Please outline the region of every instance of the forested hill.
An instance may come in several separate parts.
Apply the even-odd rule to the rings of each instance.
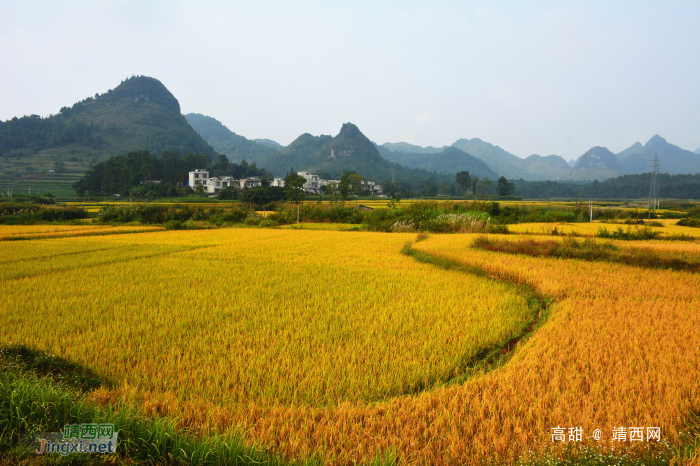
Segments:
[[[648,197],[651,178],[651,173],[643,173],[609,178],[602,182],[596,181],[583,183],[548,181],[526,181],[521,179],[514,181],[515,187],[515,195],[526,199],[575,198],[577,187],[579,191],[579,199],[586,199],[590,198],[599,199],[644,199]],[[666,199],[700,199],[700,174],[691,175],[677,174],[658,174],[659,196]]]
[[[218,152],[227,155],[230,160],[236,162],[244,160],[261,163],[268,156],[277,152],[281,147],[277,148],[273,147],[274,141],[264,140],[270,142],[259,143],[248,139],[233,132],[220,122],[214,118],[205,115],[194,113],[188,113],[185,117],[194,130]]]
[[[417,168],[408,168],[391,162],[383,158],[375,145],[353,123],[345,123],[335,138],[328,135],[314,136],[306,132],[282,150],[270,156],[260,165],[274,172],[275,176],[284,176],[286,172],[292,168],[296,170],[307,170],[318,173],[324,177],[334,177],[343,170],[354,171],[366,178],[386,185],[390,183],[393,175],[397,185],[418,192],[431,192],[438,184],[454,182],[454,175],[445,175]]]
[[[48,169],[54,169],[59,176],[53,179],[69,176],[77,177],[98,162],[112,156],[145,149],[155,154],[173,150],[185,154],[191,152],[213,157],[217,154],[191,127],[181,113],[178,101],[163,84],[154,78],[140,76],[127,79],[113,89],[101,94],[96,94],[72,105],[61,108],[57,114],[46,117],[31,115],[0,122],[0,186],[7,177],[19,181],[23,176],[29,180],[46,175]]]

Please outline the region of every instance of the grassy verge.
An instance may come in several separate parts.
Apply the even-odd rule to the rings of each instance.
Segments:
[[[599,261],[624,264],[638,267],[680,270],[695,272],[700,272],[700,258],[681,253],[660,253],[652,250],[632,248],[621,248],[609,243],[601,243],[591,239],[578,240],[574,238],[565,238],[561,241],[553,240],[535,240],[531,239],[515,241],[502,240],[481,236],[474,240],[473,247],[491,251],[512,254],[522,254],[537,257],[553,257],[565,259],[576,259],[590,261]]]
[[[173,421],[166,418],[145,417],[133,408],[125,406],[98,406],[87,401],[87,392],[110,382],[99,379],[94,372],[63,359],[22,346],[14,345],[0,349],[0,464],[55,465],[111,464],[116,465],[176,464],[199,465],[280,465],[290,464],[317,465],[323,461],[316,457],[289,462],[255,445],[246,445],[240,431],[201,437],[182,429],[176,429]],[[64,425],[76,423],[111,423],[119,433],[119,442],[116,455],[73,454],[63,457],[58,454],[35,455],[27,443],[31,435],[38,432],[61,432]],[[397,463],[397,457],[390,451],[386,451],[376,457],[372,464],[389,466]]]

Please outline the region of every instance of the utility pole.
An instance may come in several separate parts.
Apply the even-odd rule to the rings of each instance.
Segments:
[[[577,186],[576,191],[576,209],[578,209],[579,203],[579,189]]]
[[[590,217],[590,222],[594,221],[593,220],[593,214],[592,201],[589,200]]]
[[[656,152],[652,164],[652,169],[650,189],[649,196],[649,220],[651,214],[652,206],[652,202],[654,210],[658,209],[658,186],[657,177],[660,167],[660,165],[657,153]]]

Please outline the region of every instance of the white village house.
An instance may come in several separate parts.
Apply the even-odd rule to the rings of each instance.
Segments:
[[[248,189],[262,186],[262,179],[258,177],[249,177],[237,180],[229,176],[214,177],[210,177],[207,169],[197,169],[189,172],[188,186],[194,189],[201,184],[206,193],[211,196],[218,194],[221,190],[230,187],[237,189]],[[318,176],[306,171],[301,171],[296,174],[305,177],[305,182],[302,189],[314,194],[320,193],[321,189],[329,184],[329,180],[320,180]],[[382,186],[372,181],[365,181],[362,186],[373,194],[378,195],[382,193]],[[285,187],[285,178],[274,177],[270,182],[270,186],[277,187]],[[336,187],[339,183],[339,180],[330,180],[336,183]]]
[[[296,174],[303,177],[307,180],[305,182],[302,187],[303,189],[308,191],[312,190],[312,193],[316,193],[316,191],[320,189],[319,179],[318,175],[314,175],[307,171],[301,171]]]

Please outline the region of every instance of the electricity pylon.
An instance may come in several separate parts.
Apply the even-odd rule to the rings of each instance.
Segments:
[[[650,188],[649,195],[649,211],[651,212],[652,208],[655,210],[659,208],[659,201],[657,176],[659,171],[660,165],[657,153],[655,155],[652,165],[652,172]]]

